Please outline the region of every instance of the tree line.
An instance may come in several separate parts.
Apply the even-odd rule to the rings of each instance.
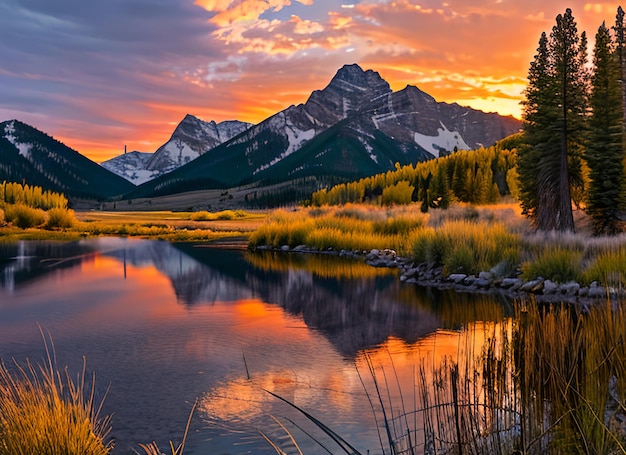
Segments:
[[[328,189],[324,188],[314,193],[311,198],[312,205],[336,205],[350,203],[366,203],[378,205],[404,204],[414,202],[419,203],[422,211],[426,212],[431,208],[446,208],[454,201],[476,204],[496,203],[502,195],[517,194],[516,149],[521,140],[521,135],[517,134],[498,143],[494,146],[473,151],[458,151],[449,155],[432,160],[404,166],[396,165],[396,169],[352,182],[336,185]]]
[[[44,190],[39,186],[31,186],[27,184],[23,184],[3,181],[0,185],[0,206],[5,204],[18,205],[23,205],[34,208],[45,210],[56,208],[67,209],[68,200],[63,194],[50,191]]]

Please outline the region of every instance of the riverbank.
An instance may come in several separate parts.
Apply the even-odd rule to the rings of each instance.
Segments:
[[[372,267],[397,269],[400,281],[404,283],[443,290],[451,289],[457,292],[496,294],[512,300],[532,298],[538,302],[549,303],[561,302],[587,304],[617,299],[626,295],[624,288],[609,286],[602,286],[596,280],[585,286],[573,280],[563,283],[559,283],[548,278],[538,277],[531,279],[524,279],[518,266],[515,273],[503,274],[503,268],[497,266],[487,271],[476,274],[454,273],[447,275],[443,274],[443,266],[425,263],[416,263],[413,259],[400,256],[392,249],[373,249],[369,251],[327,249],[322,251],[302,245],[292,248],[285,244],[279,248],[263,245],[253,249],[278,251],[288,254],[330,254],[362,261]]]
[[[429,287],[452,288],[460,292],[498,293],[511,298],[526,298],[533,296],[540,301],[584,301],[619,297],[622,293],[622,283],[626,282],[626,235],[595,237],[590,234],[587,217],[582,210],[575,213],[577,233],[536,232],[519,210],[519,204],[510,203],[478,207],[458,205],[445,210],[438,209],[422,215],[414,206],[376,207],[361,205],[348,205],[340,207],[301,208],[293,211],[276,211],[269,214],[265,223],[250,236],[250,249],[256,248],[298,252],[328,252],[359,258],[373,266],[397,268],[403,282]]]

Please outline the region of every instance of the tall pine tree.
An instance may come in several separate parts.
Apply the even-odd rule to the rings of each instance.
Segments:
[[[518,155],[517,162],[519,182],[519,195],[523,212],[534,221],[536,220],[536,212],[538,204],[538,193],[537,180],[539,169],[539,164],[541,157],[547,154],[549,143],[553,136],[545,126],[550,123],[555,115],[551,100],[554,97],[549,55],[548,48],[548,39],[545,31],[541,36],[537,53],[531,63],[528,75],[529,83],[525,91],[525,98],[522,102],[524,109],[524,142],[518,149]]]
[[[622,129],[626,128],[626,83],[623,81],[626,81],[626,31],[624,23],[624,19],[625,13],[621,6],[619,5],[616,16],[616,23],[614,27],[616,47],[615,52],[616,52],[619,64],[619,76],[621,91],[621,101],[624,121],[622,123]]]
[[[529,83],[524,104],[524,117],[525,137],[528,145],[519,149],[519,171],[522,205],[526,214],[531,217],[537,230],[574,231],[570,185],[582,185],[581,158],[583,149],[588,92],[588,76],[585,69],[587,40],[584,32],[580,36],[570,8],[564,14],[558,16],[549,38],[543,33],[539,43],[538,52],[529,70]]]
[[[623,169],[622,162],[624,158],[622,126],[623,122],[622,92],[620,82],[621,77],[619,35],[617,33],[618,45],[614,46],[608,28],[603,23],[597,32],[594,50],[594,69],[590,102],[592,113],[589,120],[589,138],[585,155],[590,171],[590,180],[588,194],[587,211],[592,218],[595,233],[615,234],[620,231],[619,210],[623,177]]]

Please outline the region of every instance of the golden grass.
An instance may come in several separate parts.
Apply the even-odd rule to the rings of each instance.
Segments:
[[[497,265],[502,264],[505,269],[511,269],[516,266],[520,255],[520,241],[519,236],[511,233],[500,223],[462,220],[445,222],[436,228],[428,228],[417,234],[413,241],[413,256],[416,261],[443,265],[445,274],[460,272],[465,273],[476,273],[489,270]]]
[[[558,245],[545,248],[533,254],[531,259],[525,261],[521,266],[523,278],[529,280],[541,277],[560,283],[565,283],[571,281],[579,282],[581,280],[583,271],[583,250],[576,248],[568,248]]]
[[[420,263],[442,266],[444,274],[457,273],[475,274],[495,268],[500,275],[513,274],[522,269],[524,279],[532,279],[539,276],[559,282],[575,280],[583,284],[593,281],[614,286],[621,285],[626,276],[626,247],[626,234],[609,237],[593,237],[586,233],[536,233],[522,215],[518,204],[512,202],[478,207],[459,203],[446,210],[436,209],[422,215],[417,204],[385,208],[356,204],[341,206],[326,206],[288,211],[278,210],[270,213],[265,221],[248,238],[252,248],[263,245],[275,247],[304,245],[320,251],[331,250],[364,251],[389,248]]]
[[[90,391],[85,385],[85,369],[75,382],[67,370],[59,371],[54,367],[52,358],[48,354],[48,364],[35,366],[28,361],[24,364],[14,363],[11,369],[4,363],[0,363],[0,455],[103,455],[111,452],[112,442],[106,442],[110,429],[110,416],[100,417],[100,404],[95,402],[93,380]]]
[[[304,245],[320,250],[353,250],[362,251],[377,248],[393,248],[401,254],[407,254],[410,250],[410,240],[415,231],[422,229],[426,224],[428,217],[418,211],[414,212],[403,207],[399,209],[378,209],[353,205],[341,207],[327,207],[295,210],[290,212],[279,210],[271,213],[265,223],[250,236],[250,245],[254,247],[264,245],[279,247],[286,245],[292,247]]]
[[[260,226],[267,215],[261,212],[225,211],[214,214],[213,219],[205,221],[194,221],[190,219],[194,213],[165,211],[157,212],[77,212],[67,211],[63,213],[48,213],[49,225],[45,226],[48,230],[40,229],[19,229],[11,225],[0,227],[0,237],[5,241],[28,240],[74,240],[87,237],[108,236],[130,236],[159,239],[171,241],[211,241],[228,237],[245,237]]]
[[[616,250],[604,251],[598,254],[589,264],[583,274],[584,281],[588,283],[595,281],[611,286],[618,286],[623,287],[626,282],[626,246],[619,246]]]

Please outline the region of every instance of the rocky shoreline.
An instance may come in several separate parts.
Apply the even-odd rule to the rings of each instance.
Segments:
[[[397,268],[400,274],[400,281],[409,284],[440,289],[451,289],[457,292],[496,294],[512,299],[523,299],[532,296],[539,302],[561,302],[586,304],[609,299],[613,300],[626,295],[624,289],[603,286],[594,281],[588,286],[584,286],[574,281],[559,283],[540,277],[530,280],[524,280],[518,270],[514,275],[501,273],[501,268],[497,266],[488,271],[482,271],[477,275],[454,273],[447,276],[443,275],[441,266],[424,263],[416,263],[411,259],[398,256],[394,250],[386,249],[373,249],[369,251],[327,250],[322,251],[302,245],[293,248],[285,245],[279,248],[264,246],[255,247],[259,250],[268,250],[297,253],[315,253],[332,254],[364,261],[373,267]]]

